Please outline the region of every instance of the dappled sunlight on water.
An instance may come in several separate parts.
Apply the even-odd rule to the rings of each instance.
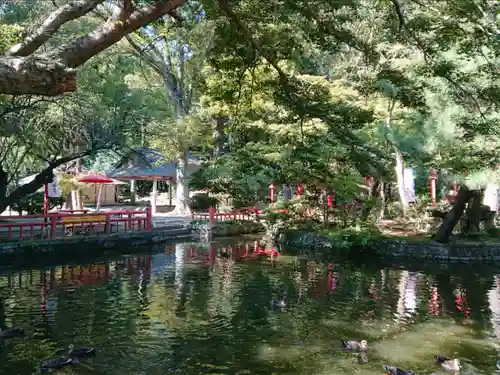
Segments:
[[[382,374],[382,363],[412,369],[418,374],[440,373],[433,360],[436,354],[460,357],[463,364],[462,374],[493,374],[500,351],[500,278],[493,270],[465,269],[432,271],[395,269],[340,263],[327,263],[286,254],[274,259],[255,257],[252,250],[259,244],[251,242],[213,245],[182,244],[167,246],[162,253],[125,256],[102,263],[29,270],[0,276],[0,323],[4,326],[24,327],[26,337],[0,342],[0,373],[25,375],[36,372],[40,361],[55,355],[55,351],[69,343],[97,348],[98,356],[61,370],[62,374],[128,374],[153,375],[176,374]],[[366,358],[341,350],[341,339],[368,340],[370,348]],[[228,258],[218,257],[220,248],[227,248]],[[276,301],[286,300],[286,308],[276,307]]]

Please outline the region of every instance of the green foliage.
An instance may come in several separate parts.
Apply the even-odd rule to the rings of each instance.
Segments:
[[[19,213],[19,215],[27,214],[30,215],[39,214],[43,214],[44,210],[44,192],[38,192],[33,194],[32,194],[13,204],[11,208]],[[48,202],[49,206],[49,210],[57,207],[61,208],[64,203],[64,198],[52,198],[50,196]]]
[[[307,193],[300,200],[281,204],[291,209],[285,222],[301,222],[305,208],[312,209],[315,223],[333,223],[338,227],[356,227],[360,209],[346,209],[345,202],[363,201],[366,209],[373,205],[362,178],[371,176],[389,186],[395,179],[394,168],[396,156],[419,171],[418,192],[427,193],[427,172],[431,166],[441,170],[443,185],[464,181],[477,190],[492,180],[488,171],[500,161],[500,95],[498,6],[486,1],[463,0],[404,2],[359,0],[335,2],[319,0],[308,3],[246,0],[229,2],[190,1],[180,11],[181,23],[167,17],[149,26],[148,33],[138,32],[128,39],[136,58],[129,58],[131,47],[123,44],[89,62],[79,74],[79,91],[52,102],[33,102],[34,98],[13,104],[9,97],[0,99],[2,137],[14,141],[1,155],[10,176],[33,167],[39,168],[44,156],[66,154],[76,149],[91,146],[122,148],[140,143],[158,148],[170,159],[189,149],[208,154],[222,136],[228,138],[226,154],[210,161],[191,177],[190,187],[232,197],[234,207],[244,207],[267,201],[269,184],[305,184]],[[31,0],[16,7],[11,4],[5,7],[1,49],[16,41],[21,26],[30,23],[43,7],[39,1]],[[92,27],[98,17],[90,15],[62,28],[58,41]],[[410,218],[424,211],[430,202],[422,201],[408,211]],[[324,196],[333,193],[340,208],[327,210]],[[228,118],[220,130],[214,127],[216,117]],[[87,163],[101,168],[104,163],[92,156]],[[388,215],[394,206],[394,196],[389,197]],[[23,163],[15,162],[17,155],[24,155]],[[462,176],[464,169],[471,172],[467,180]]]
[[[372,242],[373,241],[381,238],[381,234],[378,228],[372,225],[366,224],[357,224],[359,225],[339,230],[330,230],[325,233],[332,241],[335,247],[342,249],[342,248],[361,247],[369,247]]]
[[[21,36],[24,29],[20,26],[16,25],[0,24],[0,54],[3,55],[10,47],[16,43],[21,40]]]
[[[208,212],[210,208],[214,208],[218,205],[218,201],[215,197],[211,197],[207,194],[201,193],[200,194],[196,194],[191,197],[188,203],[189,208],[193,211],[202,212]]]

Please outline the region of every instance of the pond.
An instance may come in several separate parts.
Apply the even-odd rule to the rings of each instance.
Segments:
[[[230,244],[214,244],[211,249],[195,244],[168,245],[160,252],[118,257],[98,263],[18,271],[0,276],[0,324],[25,328],[25,336],[0,342],[0,373],[12,375],[35,374],[41,360],[55,356],[55,351],[69,344],[97,348],[97,356],[59,370],[63,374],[142,375],[189,374],[382,374],[382,363],[412,369],[418,374],[441,373],[434,361],[435,354],[461,357],[464,374],[495,374],[500,348],[500,277],[492,270],[468,269],[421,271],[320,261],[283,254],[275,259],[249,259],[244,257],[254,244],[236,243]],[[339,350],[343,338],[368,340],[370,349],[366,358]],[[231,259],[213,257],[219,248],[229,248]],[[276,308],[271,301],[286,298],[286,309]]]

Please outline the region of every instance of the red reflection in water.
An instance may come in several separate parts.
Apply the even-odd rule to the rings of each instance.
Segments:
[[[428,310],[432,315],[437,316],[441,315],[441,310],[440,305],[438,288],[437,287],[433,287],[431,294],[431,298],[428,305]]]
[[[466,319],[470,319],[471,309],[468,305],[467,300],[465,295],[461,292],[460,294],[456,296],[455,300],[456,308],[459,312],[463,312]]]

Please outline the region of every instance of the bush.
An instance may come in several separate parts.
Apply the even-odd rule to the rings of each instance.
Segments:
[[[331,230],[326,232],[327,236],[333,240],[336,248],[348,248],[354,246],[367,246],[371,244],[374,240],[381,238],[382,234],[380,232],[377,227],[369,224],[365,224],[359,225],[358,225],[338,230]]]
[[[203,193],[201,194],[197,194],[190,198],[188,203],[189,207],[192,211],[199,212],[205,212],[212,208],[216,208],[219,202],[218,202],[217,198],[211,197],[207,194]]]
[[[22,199],[18,202],[12,205],[11,208],[19,213],[21,216],[25,210],[29,215],[38,214],[43,214],[44,210],[44,193],[40,192],[37,192]],[[49,207],[49,210],[55,207],[59,206],[61,209],[64,203],[64,198],[53,198],[49,197],[48,203]]]

